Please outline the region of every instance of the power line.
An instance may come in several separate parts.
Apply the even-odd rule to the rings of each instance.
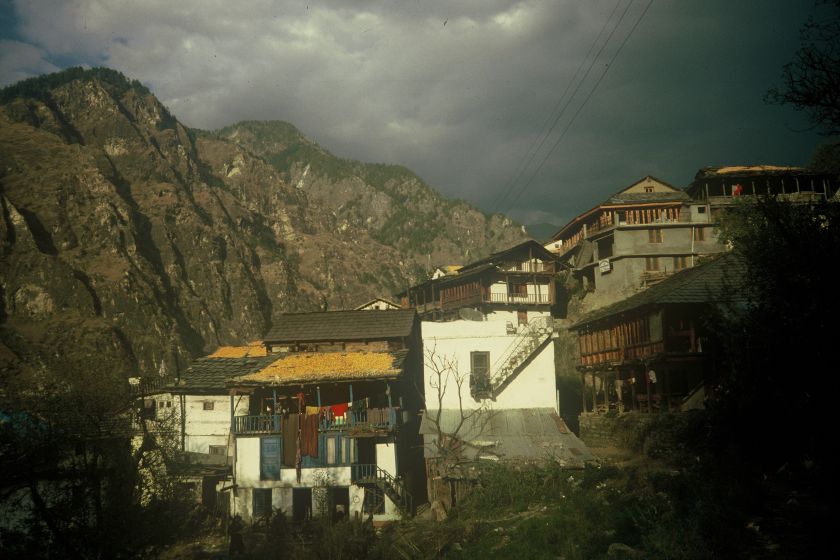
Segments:
[[[520,179],[522,175],[542,148],[548,138],[553,131],[566,108],[574,96],[569,97],[562,109],[558,110],[575,82],[581,70],[591,55],[618,8],[622,0],[617,0],[615,5],[595,39],[590,46],[585,56],[578,66],[572,78],[567,84],[566,88],[553,108],[540,133],[534,139],[530,147],[521,160],[516,172],[500,191],[491,207],[493,213],[505,200]],[[586,74],[581,81],[585,81],[586,77],[606,44],[608,43],[618,25],[619,25],[627,11],[624,12],[606,41],[590,64]],[[634,1],[630,0],[628,7]]]
[[[604,71],[586,97],[551,148],[525,184],[519,191],[507,207],[505,212],[509,211],[512,206],[530,185],[533,181],[548,159],[554,152],[582,110],[586,105],[609,70],[643,19],[654,0],[650,0],[626,36],[621,44],[605,67]]]

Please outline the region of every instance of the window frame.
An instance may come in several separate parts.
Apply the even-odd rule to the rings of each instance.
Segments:
[[[648,228],[649,239],[648,239],[649,243],[663,243],[663,233],[662,228]]]
[[[273,509],[272,501],[273,499],[272,488],[252,488],[252,515],[254,519],[270,515]],[[267,507],[267,511],[265,511],[266,505]]]

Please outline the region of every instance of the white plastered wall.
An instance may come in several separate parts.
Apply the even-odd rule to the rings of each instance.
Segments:
[[[361,515],[364,501],[364,488],[351,484],[351,468],[347,466],[312,468],[301,469],[301,482],[297,481],[295,468],[281,467],[280,480],[260,480],[260,437],[237,437],[236,442],[235,482],[238,489],[233,501],[233,510],[247,521],[251,520],[253,493],[253,488],[272,488],[272,507],[280,509],[289,516],[293,513],[293,488],[317,488],[327,481],[330,486],[341,487],[348,487],[349,495],[349,516]],[[386,496],[386,514],[397,512],[396,508]],[[388,453],[384,451],[382,455],[387,463]],[[312,503],[312,512],[316,511],[317,503]],[[390,444],[392,458],[394,444]],[[317,492],[313,492],[313,502],[315,501]],[[377,445],[377,458],[379,458],[379,450]]]
[[[507,321],[516,326],[517,312],[495,312],[488,315],[486,321],[422,322],[422,329],[425,358],[424,379],[427,409],[436,409],[438,405],[438,390],[431,385],[438,379],[434,370],[429,364],[429,353],[432,352],[439,357],[454,358],[458,366],[458,372],[463,378],[460,395],[464,407],[476,408],[482,405],[471,397],[469,384],[470,364],[470,353],[474,351],[490,351],[491,376],[499,365],[498,361],[517,337],[507,333]],[[524,408],[556,408],[556,387],[553,343],[549,343],[540,349],[531,361],[501,393],[489,404],[494,410]],[[455,409],[459,408],[458,393],[453,372],[443,372],[443,396],[442,409]],[[528,311],[529,320],[549,314]]]
[[[185,430],[185,451],[208,454],[210,445],[227,446],[229,442],[231,418],[230,409],[230,396],[185,395],[185,406],[186,421]],[[249,398],[245,396],[234,396],[235,415],[247,415],[249,408]],[[212,410],[204,410],[204,402],[212,403]],[[177,397],[173,407],[177,409],[180,405]],[[228,455],[233,454],[229,448]]]

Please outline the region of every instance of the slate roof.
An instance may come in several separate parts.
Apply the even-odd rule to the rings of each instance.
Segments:
[[[268,342],[303,342],[326,341],[373,340],[405,337],[410,335],[414,326],[416,310],[412,309],[397,309],[395,310],[361,310],[284,314],[279,316],[273,326],[263,338]]]
[[[529,240],[520,244],[502,251],[497,252],[477,261],[475,261],[463,266],[459,271],[459,276],[478,267],[504,262],[505,258],[520,251],[523,252],[530,247],[534,253],[534,257],[540,257],[547,260],[556,260],[556,256],[539,243],[533,240]]]
[[[314,352],[292,353],[279,358],[257,371],[236,378],[230,384],[239,385],[295,385],[326,381],[348,381],[370,379],[394,379],[402,373],[408,350],[400,350],[391,352]]]
[[[571,326],[571,330],[578,330],[592,323],[643,307],[670,304],[698,304],[714,302],[732,302],[745,301],[741,288],[746,280],[746,269],[743,261],[736,253],[726,253],[715,257],[709,261],[679,272],[644,290],[619,302],[593,312]]]
[[[633,204],[689,201],[691,197],[685,192],[680,190],[671,192],[631,193],[620,192],[610,197],[603,205]]]
[[[465,454],[474,461],[479,459],[528,461],[557,460],[567,466],[580,466],[594,458],[584,442],[575,436],[553,409],[549,408],[491,410],[471,417],[458,430],[457,437],[465,443]],[[420,433],[425,436],[424,455],[428,458],[438,455],[433,440],[437,433],[437,410],[427,410],[421,420]],[[440,413],[440,428],[444,433],[453,434],[462,418],[459,410],[443,409]]]
[[[236,358],[218,358],[204,357],[197,360],[181,375],[180,380],[172,392],[205,391],[214,391],[225,392],[225,383],[227,379],[253,373],[262,369],[278,358],[275,354],[271,356]]]

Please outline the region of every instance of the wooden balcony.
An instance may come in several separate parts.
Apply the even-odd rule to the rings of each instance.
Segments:
[[[662,354],[665,350],[664,342],[659,341],[657,342],[647,342],[633,345],[623,348],[613,347],[586,354],[581,354],[580,359],[580,365],[585,366],[592,366],[602,364],[618,364],[636,360],[642,360],[646,358]]]
[[[533,294],[517,294],[495,293],[489,293],[490,298],[485,300],[486,303],[499,303],[516,305],[517,304],[543,304],[547,305],[553,303],[552,300],[551,294],[547,293]],[[546,291],[548,291],[548,286],[546,286]]]
[[[325,415],[320,419],[319,431],[367,430],[389,430],[397,428],[400,423],[400,410],[397,406],[390,408],[375,408],[356,411],[348,410],[344,416],[336,417]],[[284,421],[282,415],[265,414],[267,415],[243,415],[234,417],[233,431],[235,435],[281,434]]]

